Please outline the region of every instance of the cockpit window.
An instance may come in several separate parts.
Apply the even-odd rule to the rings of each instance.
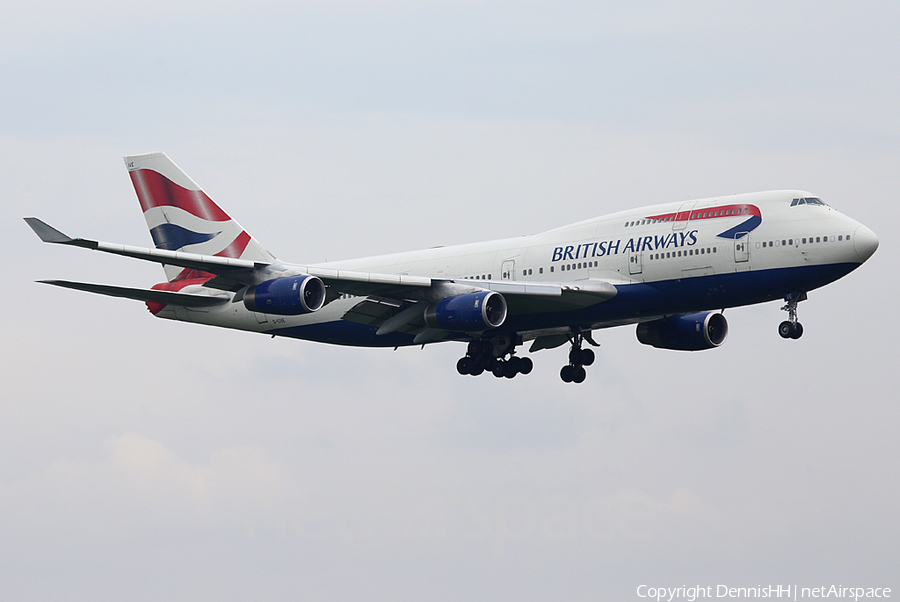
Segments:
[[[806,197],[804,198],[796,198],[791,201],[791,206],[803,205],[807,204],[812,205],[825,206],[829,206],[818,198],[814,197]]]

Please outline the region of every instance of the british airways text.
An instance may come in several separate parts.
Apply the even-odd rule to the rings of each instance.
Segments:
[[[591,242],[577,245],[570,245],[563,247],[555,247],[551,262],[599,257],[628,252],[637,252],[694,246],[697,242],[697,229],[686,232],[674,232],[664,236],[632,237],[622,244],[623,240]]]

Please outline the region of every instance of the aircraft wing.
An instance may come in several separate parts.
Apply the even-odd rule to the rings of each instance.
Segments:
[[[229,299],[225,297],[210,296],[149,289],[143,289],[57,280],[41,280],[40,283],[111,296],[125,298],[147,302],[156,302],[179,305],[189,307],[207,307],[226,303]]]
[[[502,294],[507,299],[509,310],[512,314],[563,310],[584,307],[610,299],[616,295],[616,288],[609,282],[597,280],[566,282],[539,282],[443,279],[401,274],[387,274],[334,269],[318,266],[293,266],[289,269],[318,277],[330,288],[329,294],[332,299],[341,294],[360,296],[375,304],[387,301],[389,307],[379,307],[376,315],[370,315],[372,307],[359,306],[359,310],[348,312],[346,319],[376,325],[384,332],[417,327],[418,310],[410,310],[410,305],[433,301],[468,292],[488,290]],[[285,271],[285,266],[236,258],[206,255],[109,243],[68,236],[37,218],[31,217],[24,219],[43,242],[75,246],[168,265],[173,265],[214,275],[204,286],[233,291],[268,280]],[[196,295],[180,294],[167,299],[149,299],[149,292],[139,293],[140,289],[134,289],[49,280],[50,284],[98,293],[144,300],[159,300],[164,302],[185,305],[185,299]],[[407,324],[398,314],[403,313],[410,318]]]
[[[491,290],[504,295],[510,315],[577,309],[608,300],[616,296],[617,290],[610,282],[591,280],[562,283],[534,283],[528,282],[456,280],[452,281],[437,281],[434,286],[472,286],[476,290]],[[402,332],[414,335],[416,344],[452,338],[461,334],[427,328],[424,319],[424,314],[429,302],[420,300],[404,300],[367,295],[343,315],[341,319],[376,327],[376,335],[385,335],[394,332]],[[572,335],[566,334],[563,343]]]
[[[272,277],[272,272],[283,271],[285,266],[228,257],[206,255],[152,248],[140,247],[69,237],[36,217],[23,218],[43,242],[75,246],[168,265],[172,265],[216,275],[206,286],[228,290],[236,290],[245,285],[257,284]],[[432,278],[397,274],[380,274],[312,267],[290,266],[290,267],[320,278],[327,284],[338,287],[340,293],[357,294],[385,293],[395,289],[408,287],[425,288],[432,286]]]

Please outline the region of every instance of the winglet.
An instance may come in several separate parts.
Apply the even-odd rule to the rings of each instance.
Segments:
[[[32,217],[28,217],[23,219],[40,238],[43,242],[52,243],[59,243],[63,244],[72,243],[73,239],[59,231],[37,218]]]

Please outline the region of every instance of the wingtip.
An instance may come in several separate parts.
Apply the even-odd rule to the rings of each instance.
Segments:
[[[26,222],[39,237],[43,242],[52,243],[71,243],[73,239],[39,219],[34,217],[23,218]]]

